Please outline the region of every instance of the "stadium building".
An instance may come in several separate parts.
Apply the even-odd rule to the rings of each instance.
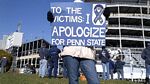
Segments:
[[[108,8],[110,12],[110,16],[108,21],[109,25],[108,26],[108,30],[106,34],[106,45],[111,54],[112,58],[113,57],[119,53],[118,51],[122,51],[121,56],[122,54],[125,56],[124,60],[126,63],[126,69],[124,68],[125,71],[130,73],[133,74],[132,72],[134,72],[134,75],[130,76],[132,75],[128,75],[129,78],[133,77],[134,78],[145,78],[141,75],[145,75],[145,70],[140,68],[145,66],[144,61],[145,60],[141,59],[141,55],[143,48],[145,48],[148,41],[149,43],[150,39],[150,0],[85,0],[85,2],[102,2],[106,3]],[[96,48],[98,53],[100,49],[98,48]],[[128,69],[127,68],[127,67],[131,67],[130,70]],[[124,74],[127,76],[128,73]],[[134,66],[134,70],[133,68]],[[137,74],[139,75],[136,75]]]
[[[125,50],[129,50],[130,49],[131,54],[135,61],[139,61],[144,67],[144,62],[140,57],[142,50],[146,47],[146,43],[150,41],[150,1],[148,0],[85,0],[85,2],[103,2],[107,4],[107,8],[108,7],[110,12],[110,16],[108,22],[109,23],[108,30],[106,34],[106,45],[111,51],[116,50],[119,48],[120,49],[123,51]],[[129,63],[129,58],[128,60],[126,59]],[[134,64],[136,65],[135,62]]]

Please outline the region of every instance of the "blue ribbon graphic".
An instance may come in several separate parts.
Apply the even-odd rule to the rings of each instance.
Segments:
[[[101,16],[104,10],[102,5],[96,5],[94,8],[94,12],[96,16],[94,20],[95,25],[98,21],[101,23],[103,22],[103,18],[102,20]]]

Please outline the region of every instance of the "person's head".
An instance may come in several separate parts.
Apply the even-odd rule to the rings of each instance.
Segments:
[[[121,60],[121,56],[117,56],[116,59],[116,60],[120,61],[118,60]]]
[[[102,46],[102,49],[105,49],[105,46]]]
[[[104,10],[103,16],[104,15],[106,19],[107,20],[108,20],[110,15],[110,11],[108,7],[107,6]]]
[[[147,43],[146,47],[150,47],[150,42],[147,42]]]
[[[104,10],[103,16],[104,15],[106,19],[106,33],[108,31],[108,27],[109,21],[110,11],[108,7],[107,6]]]
[[[47,14],[47,19],[51,24],[54,20],[54,16],[51,11],[48,11]]]

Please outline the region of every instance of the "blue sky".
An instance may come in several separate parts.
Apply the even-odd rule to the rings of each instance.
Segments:
[[[12,33],[13,32],[17,30],[17,25],[20,21],[22,23],[22,27],[21,31],[25,33],[24,34],[23,40],[26,41],[26,40],[30,41],[36,37],[40,37],[44,38],[48,41],[50,41],[50,24],[47,20],[47,11],[48,11],[50,7],[50,3],[53,2],[60,2],[75,1],[73,0],[0,0],[0,39],[2,39],[3,35],[7,35]]]

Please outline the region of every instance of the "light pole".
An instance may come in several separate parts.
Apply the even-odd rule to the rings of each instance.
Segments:
[[[11,68],[12,72],[13,72],[17,71],[15,70],[17,65],[16,60],[17,53],[18,51],[18,47],[12,47],[11,51],[12,57],[13,55]]]

